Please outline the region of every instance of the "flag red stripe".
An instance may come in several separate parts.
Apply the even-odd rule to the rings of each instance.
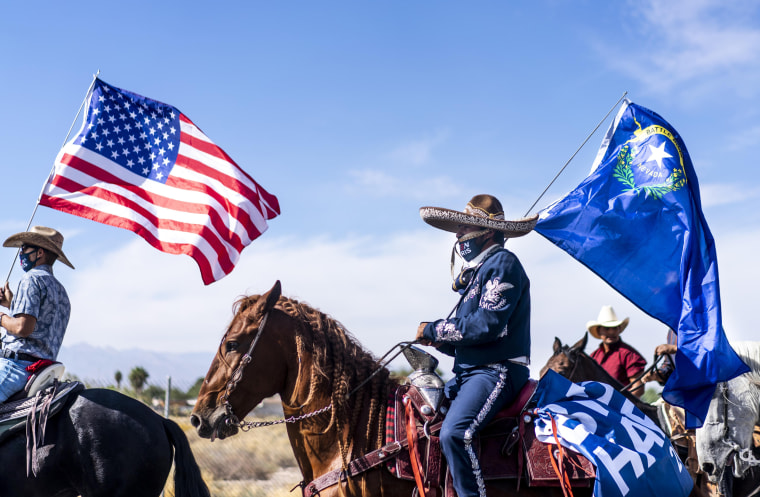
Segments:
[[[102,182],[117,185],[127,190],[151,204],[173,210],[183,212],[209,215],[212,224],[222,238],[231,245],[239,253],[245,246],[239,235],[226,226],[218,212],[209,205],[182,201],[156,194],[124,181],[99,167],[83,159],[65,153],[60,162],[84,173]],[[241,216],[242,210],[236,207],[227,211],[231,216],[235,217],[248,232],[251,241],[261,234],[248,215]],[[229,208],[229,203],[215,195],[220,204]],[[209,194],[204,188],[198,188],[193,190]],[[148,217],[145,210],[141,215]],[[122,201],[117,201],[120,205],[125,205]],[[76,191],[69,188],[64,188],[68,191]],[[86,189],[86,184],[81,186]]]
[[[255,188],[258,194],[254,193],[250,198],[254,198],[261,197],[266,205],[265,219],[271,219],[280,214],[279,202],[277,198],[265,190],[222,149],[218,146],[209,140],[205,133],[186,116],[180,113],[180,120],[194,127],[206,140],[200,137],[184,132],[180,132],[180,141],[200,151],[227,162],[237,171],[255,185]],[[213,175],[204,173],[206,176],[213,177]],[[236,191],[242,191],[235,188],[231,188]],[[212,168],[213,171],[218,171]]]
[[[49,183],[69,192],[75,192],[101,199],[101,200],[128,208],[144,218],[157,229],[162,229],[192,233],[203,237],[212,248],[217,255],[219,264],[226,273],[230,272],[234,266],[225,247],[220,239],[208,226],[183,222],[159,217],[139,204],[121,195],[95,186],[89,186],[82,185],[64,176],[56,175]],[[83,206],[82,209],[90,209]],[[242,249],[236,250],[240,253]],[[121,226],[114,223],[114,226]]]
[[[249,198],[262,198],[266,204],[265,212],[261,213],[267,219],[271,219],[280,213],[278,199],[265,190],[222,151],[215,145],[183,132],[180,136],[180,141],[185,145],[225,160],[242,175],[249,180],[252,185],[249,185],[242,181],[200,161],[187,156],[179,155],[175,163],[202,175],[215,179],[231,190],[239,192]],[[213,153],[218,150],[223,156]]]
[[[170,187],[176,188],[188,191],[193,191],[202,193],[216,200],[222,206],[229,215],[239,221],[241,225],[247,232],[250,240],[257,238],[261,233],[249,213],[235,204],[230,202],[230,200],[207,184],[202,182],[187,179],[170,175],[165,184]],[[179,166],[181,155],[176,162]],[[258,210],[258,205],[253,206]]]
[[[220,278],[214,275],[213,269],[206,256],[201,249],[191,243],[181,244],[162,241],[154,236],[147,228],[138,222],[75,203],[62,198],[43,195],[41,199],[40,204],[54,209],[105,224],[131,231],[139,235],[155,248],[167,253],[188,255],[193,258],[199,267],[204,284],[209,285]],[[222,269],[225,275],[231,271],[232,267]]]

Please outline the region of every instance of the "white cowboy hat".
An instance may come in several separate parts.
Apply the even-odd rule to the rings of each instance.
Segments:
[[[589,321],[586,326],[589,333],[597,339],[601,338],[597,328],[604,327],[611,328],[621,326],[620,332],[622,333],[629,323],[629,316],[619,321],[612,306],[607,305],[602,307],[596,321]]]
[[[34,226],[27,232],[23,232],[12,235],[3,243],[3,247],[20,247],[25,244],[43,248],[57,255],[60,261],[73,269],[74,267],[62,251],[62,246],[64,239],[63,235],[57,231],[51,228],[40,226]]]
[[[538,215],[513,221],[506,220],[500,201],[491,195],[481,194],[473,197],[462,212],[438,207],[420,207],[420,216],[427,223],[436,228],[456,233],[461,225],[471,226],[495,230],[504,233],[504,238],[513,238],[522,236],[532,231],[537,221]]]

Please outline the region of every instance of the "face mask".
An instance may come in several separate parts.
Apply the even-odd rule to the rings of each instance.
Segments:
[[[482,230],[480,231],[471,233],[460,238],[458,242],[459,254],[465,261],[469,262],[476,258],[480,254],[485,243],[483,236],[489,233],[489,230]]]
[[[475,238],[463,242],[459,242],[459,252],[461,256],[465,261],[469,262],[473,260],[480,252],[480,245],[479,240]]]
[[[21,253],[19,256],[20,264],[24,272],[28,272],[30,270],[34,267],[37,260],[36,257],[34,261],[31,260],[31,255],[37,252],[31,252],[29,253]]]

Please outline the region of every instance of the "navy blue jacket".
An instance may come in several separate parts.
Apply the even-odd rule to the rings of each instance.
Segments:
[[[484,259],[467,287],[459,292],[463,295],[456,309],[455,318],[433,321],[425,327],[423,337],[439,345],[439,351],[455,357],[454,372],[482,365],[497,363],[524,356],[530,358],[530,307],[529,280],[520,262],[514,254],[507,249],[499,248]]]

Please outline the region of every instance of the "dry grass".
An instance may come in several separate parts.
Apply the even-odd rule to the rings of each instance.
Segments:
[[[186,417],[171,418],[179,424],[188,437],[193,453],[201,469],[203,477],[214,497],[279,497],[292,496],[290,490],[302,479],[292,452],[284,424],[252,429],[247,432],[239,432],[236,436],[223,440],[211,441],[199,438]],[[165,492],[166,497],[174,497],[173,482],[170,481]],[[256,417],[257,421],[277,418],[269,416],[263,419]]]

